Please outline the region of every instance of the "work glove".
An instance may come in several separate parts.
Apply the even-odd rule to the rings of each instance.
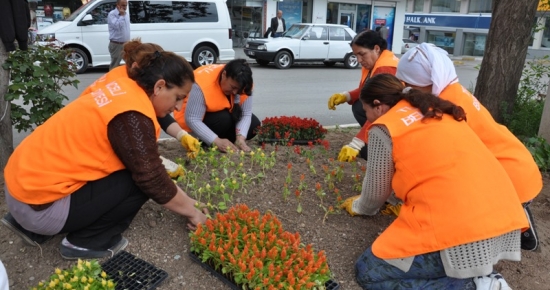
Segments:
[[[360,196],[361,195],[357,195],[346,199],[339,207],[340,209],[344,209],[352,216],[358,215],[358,213],[354,211],[353,210],[353,204]]]
[[[380,212],[385,215],[395,215],[396,217],[399,216],[400,211],[401,207],[402,204],[399,203],[395,205],[393,205],[389,203],[387,203],[385,209],[381,210]]]
[[[343,103],[348,102],[351,100],[351,97],[348,92],[344,92],[342,93],[338,93],[334,94],[329,98],[328,103],[328,108],[331,110],[335,110],[337,105],[339,105]]]
[[[356,137],[354,137],[351,142],[347,145],[343,146],[338,156],[338,160],[342,162],[350,162],[354,160],[360,152],[361,148],[365,146],[365,142]]]
[[[181,130],[177,135],[177,140],[179,140],[182,146],[186,149],[187,153],[188,158],[195,158],[197,155],[200,149],[200,145],[199,141],[184,130]]]
[[[185,174],[185,172],[184,167],[170,160],[163,157],[164,156],[159,156],[168,174],[171,178],[176,179],[181,176],[182,178]]]

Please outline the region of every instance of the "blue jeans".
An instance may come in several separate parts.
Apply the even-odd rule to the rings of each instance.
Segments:
[[[411,267],[408,272],[404,272],[382,260],[376,257],[372,252],[372,247],[369,247],[359,258],[356,263],[356,280],[363,289],[380,289],[384,290],[389,289],[434,289],[457,290],[475,290],[476,286],[471,278],[463,279],[459,279],[447,277],[444,270],[439,251],[416,256]]]

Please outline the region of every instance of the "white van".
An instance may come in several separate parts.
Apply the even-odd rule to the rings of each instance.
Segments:
[[[232,32],[229,12],[224,0],[171,0],[167,1],[153,0],[144,1],[128,0],[128,12],[130,16],[130,34],[132,39],[140,36],[142,42],[148,42],[158,44],[166,50],[174,52],[184,57],[196,67],[207,64],[215,63],[219,60],[225,61],[234,59],[236,53],[233,49]],[[72,53],[69,59],[77,64],[77,73],[83,73],[89,66],[96,67],[110,64],[110,55],[108,50],[109,38],[107,19],[108,13],[116,8],[116,0],[92,0],[75,11],[69,18],[57,22],[40,30],[37,36],[37,45],[43,45],[51,41],[58,41],[62,43],[63,47],[71,49]]]

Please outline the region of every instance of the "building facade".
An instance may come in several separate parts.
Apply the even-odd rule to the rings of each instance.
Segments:
[[[483,56],[488,32],[491,22],[492,0],[407,0],[404,24],[404,38],[412,38],[420,42],[427,42],[432,43],[444,49],[450,54],[457,56]],[[550,11],[540,4],[536,17],[533,21],[533,26],[538,28],[534,30],[531,40],[528,53],[530,58],[535,57],[541,57],[550,53]],[[520,0],[517,5],[522,5]]]

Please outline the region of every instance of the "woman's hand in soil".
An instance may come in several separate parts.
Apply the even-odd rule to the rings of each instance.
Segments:
[[[358,215],[358,213],[354,211],[353,210],[353,205],[354,201],[358,199],[360,196],[361,195],[357,195],[346,199],[339,207],[342,209],[344,209],[352,216]]]
[[[246,152],[250,152],[252,150],[246,143],[245,137],[241,135],[237,136],[235,144],[242,150]]]
[[[213,143],[216,145],[221,152],[226,152],[229,150],[238,151],[239,149],[237,146],[227,139],[216,138]]]
[[[195,213],[196,214],[188,218],[189,219],[189,223],[187,225],[188,229],[193,230],[195,230],[198,225],[198,224],[206,222],[207,218],[208,211],[206,207],[203,207],[202,210],[196,209]]]

